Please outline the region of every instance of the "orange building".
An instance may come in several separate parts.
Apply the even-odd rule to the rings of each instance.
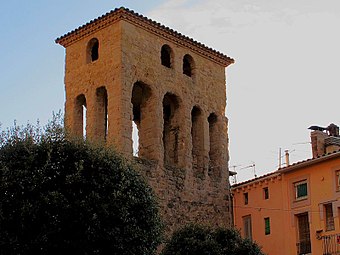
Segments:
[[[269,255],[311,254],[320,255],[327,255],[340,254],[340,145],[339,128],[333,124],[324,129],[313,125],[311,135],[313,158],[293,164],[266,175],[247,181],[232,186],[234,221],[235,227],[241,230],[242,235],[253,240],[263,247],[263,251]]]

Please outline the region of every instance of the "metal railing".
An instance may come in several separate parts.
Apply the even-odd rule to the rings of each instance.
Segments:
[[[340,255],[340,234],[332,234],[334,235],[321,236],[322,242],[323,255]]]

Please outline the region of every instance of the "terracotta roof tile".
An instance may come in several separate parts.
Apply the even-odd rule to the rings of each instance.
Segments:
[[[232,185],[232,188],[235,188],[249,183],[254,182],[259,180],[264,179],[272,175],[277,174],[277,171],[273,171],[275,172],[271,172],[261,176],[251,179]]]
[[[337,154],[339,154],[338,157],[340,157],[340,150],[336,150],[336,151],[324,154],[321,156],[316,157],[307,159],[300,161],[297,162],[285,167],[277,169],[277,170],[261,176],[251,179],[232,185],[232,188],[234,188],[253,182],[262,179],[264,179],[274,174],[279,174],[283,172],[289,171],[290,169],[292,170],[297,168],[302,167],[306,164],[310,163],[312,164],[318,162],[319,160],[326,159],[329,157],[335,156],[336,158]]]

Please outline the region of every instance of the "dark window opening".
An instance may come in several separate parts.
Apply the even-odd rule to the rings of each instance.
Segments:
[[[245,193],[243,194],[244,198],[244,204],[247,205],[249,201],[248,200],[248,193]]]
[[[219,146],[220,144],[220,135],[217,124],[218,120],[217,115],[213,113],[211,113],[208,118],[209,128],[209,169],[208,173],[210,176],[219,177],[221,173],[220,172],[219,162],[220,150]]]
[[[94,61],[98,59],[99,57],[99,51],[98,53],[99,47],[99,43],[97,40],[93,46],[92,45],[91,53],[91,57],[92,61]]]
[[[87,47],[87,62],[93,62],[97,60],[98,60],[99,56],[99,43],[98,39],[94,38],[90,40]]]
[[[132,106],[132,130],[133,152],[133,156],[148,156],[144,154],[146,153],[142,147],[144,136],[143,130],[146,129],[144,120],[148,111],[146,108],[147,106],[147,102],[151,95],[151,91],[149,87],[145,84],[140,82],[136,82],[133,87],[131,100]]]
[[[204,171],[204,129],[202,128],[204,124],[203,121],[202,113],[199,107],[195,106],[192,110],[191,114],[192,124],[191,132],[192,146],[192,166],[194,171],[193,171],[195,176],[200,178],[203,179],[205,174]]]
[[[264,218],[265,226],[265,235],[269,235],[270,233],[270,218],[268,217],[266,218]]]
[[[168,102],[165,102],[165,104],[163,104],[163,111],[164,121],[169,121],[171,116],[171,106],[172,105],[168,104]]]
[[[268,187],[266,187],[263,189],[264,199],[269,199],[269,191]]]
[[[184,56],[183,61],[183,74],[184,74],[190,77],[193,75],[193,60],[191,56],[187,54],[187,55]]]
[[[108,100],[107,91],[105,87],[101,87],[96,89],[96,110],[97,108],[96,117],[96,124],[95,122],[98,138],[105,141],[106,141],[108,133]]]
[[[86,106],[86,99],[84,94],[81,94],[77,96],[75,104],[75,108],[74,115],[75,113],[74,120],[75,120],[74,127],[75,135],[80,136],[86,137],[86,111],[87,113]]]
[[[161,49],[161,64],[166,67],[171,68],[171,48],[167,45],[163,45]]]

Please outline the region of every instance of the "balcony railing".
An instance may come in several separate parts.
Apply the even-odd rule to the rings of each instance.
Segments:
[[[323,244],[323,255],[340,255],[340,234],[334,234],[332,235],[323,236],[321,237]]]

